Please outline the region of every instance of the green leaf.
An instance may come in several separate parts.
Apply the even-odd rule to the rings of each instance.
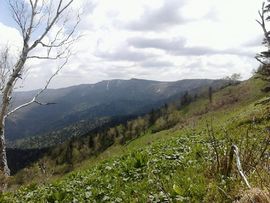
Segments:
[[[182,194],[181,189],[180,187],[175,184],[173,185],[173,189],[177,194],[181,195]]]

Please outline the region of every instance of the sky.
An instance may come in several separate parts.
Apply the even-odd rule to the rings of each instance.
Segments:
[[[74,45],[74,54],[70,59],[68,63],[54,79],[49,88],[57,88],[80,84],[96,83],[103,80],[136,78],[165,81],[174,81],[183,79],[202,78],[219,79],[234,73],[240,73],[243,79],[249,79],[253,70],[260,66],[254,58],[255,54],[261,50],[262,32],[255,20],[259,17],[257,11],[261,8],[262,0],[206,0],[202,1],[194,0],[92,0],[75,0],[74,8],[79,8],[83,11],[81,15],[81,21],[77,31],[82,37]],[[8,46],[17,51],[21,49],[22,39],[19,31],[12,19],[10,10],[5,0],[0,1],[0,47]],[[19,83],[23,90],[42,88],[50,76],[56,69],[54,61],[30,61],[26,64],[29,69],[26,78]]]

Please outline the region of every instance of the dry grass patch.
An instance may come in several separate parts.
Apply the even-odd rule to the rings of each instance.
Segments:
[[[262,190],[258,188],[252,188],[252,189],[245,191],[241,199],[240,200],[235,202],[236,203],[270,203],[270,193],[265,190]]]

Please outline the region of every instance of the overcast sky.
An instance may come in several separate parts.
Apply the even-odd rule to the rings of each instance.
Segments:
[[[83,5],[84,12],[78,32],[84,36],[76,44],[76,53],[71,59],[69,63],[54,80],[50,87],[55,88],[84,83],[94,83],[102,80],[115,79],[125,79],[136,78],[167,81],[171,81],[189,78],[213,78],[217,79],[235,73],[241,73],[243,79],[250,77],[252,70],[259,66],[254,58],[255,54],[260,50],[262,38],[261,30],[255,20],[262,1],[258,0],[149,0],[75,0],[76,6]],[[20,49],[21,38],[16,26],[12,20],[5,0],[0,1],[0,46],[8,45]],[[24,83],[24,90],[41,88],[49,76],[55,69],[54,62],[46,61],[27,64],[32,67]]]

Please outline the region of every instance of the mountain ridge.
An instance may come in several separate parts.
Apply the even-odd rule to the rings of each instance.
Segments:
[[[124,80],[117,79],[101,81],[95,84],[85,84],[57,89],[48,89],[39,98],[41,102],[48,102],[57,103],[54,105],[45,106],[33,105],[22,110],[9,118],[7,124],[7,137],[9,146],[16,146],[16,140],[20,140],[26,138],[57,131],[61,134],[60,136],[69,138],[75,135],[71,134],[62,135],[59,129],[66,127],[72,128],[76,127],[77,123],[83,120],[88,121],[118,116],[132,116],[146,113],[153,109],[157,108],[169,101],[173,99],[179,98],[187,92],[192,95],[199,94],[203,91],[207,91],[208,87],[211,86],[216,89],[229,83],[225,80],[193,79],[189,79],[172,82],[163,82],[150,80],[136,79]],[[13,96],[14,100],[13,107],[30,100],[38,90],[33,90],[28,92],[15,92]],[[79,136],[84,133],[78,133]],[[93,129],[96,127],[93,124]]]
[[[51,201],[63,202],[77,200],[81,202],[88,201],[121,202],[125,201],[152,202],[176,202],[180,201],[189,202],[228,202],[237,201],[247,192],[237,170],[235,160],[230,161],[230,149],[233,143],[239,147],[243,170],[253,188],[257,189],[269,196],[269,174],[265,165],[270,162],[268,158],[269,150],[269,143],[264,140],[269,139],[268,129],[269,125],[269,106],[257,105],[270,95],[260,91],[267,83],[256,79],[251,79],[238,85],[231,85],[214,92],[210,100],[208,92],[190,100],[177,100],[145,115],[115,126],[69,140],[61,145],[50,148],[43,158],[39,159],[39,151],[25,150],[21,151],[28,159],[28,153],[33,153],[37,158],[32,165],[18,172],[9,184],[21,186],[16,192],[3,194],[0,198],[3,202],[21,201],[30,202]],[[256,168],[257,173],[253,172],[254,163]],[[227,174],[230,165],[232,170]],[[16,152],[12,154],[16,159]]]

